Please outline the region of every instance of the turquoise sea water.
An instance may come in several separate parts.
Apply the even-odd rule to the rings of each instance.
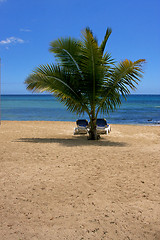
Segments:
[[[57,102],[55,98],[51,95],[1,95],[1,120],[17,120],[21,121],[22,120],[26,121],[31,120],[56,121],[75,121],[79,116],[73,114],[67,111],[61,103]],[[108,115],[102,116],[106,118],[109,123],[120,124],[146,124],[155,125],[160,124],[160,95],[130,95],[127,97],[127,101],[123,100],[121,107],[116,110],[117,111],[112,112]],[[89,119],[86,115],[81,117]]]

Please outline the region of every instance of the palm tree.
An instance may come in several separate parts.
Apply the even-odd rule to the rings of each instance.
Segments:
[[[121,94],[126,100],[126,96],[130,93],[130,89],[134,91],[142,75],[142,65],[145,60],[141,59],[133,62],[127,59],[116,64],[108,52],[104,52],[107,41],[112,31],[109,27],[107,30],[104,39],[99,47],[97,40],[93,35],[92,31],[87,27],[82,33],[82,38],[79,40],[72,38],[61,38],[51,42],[50,45],[50,52],[55,54],[56,60],[57,58],[59,64],[41,65],[34,70],[25,81],[28,90],[31,90],[37,92],[42,92],[46,91],[51,93],[61,102],[65,105],[67,109],[78,114],[83,114],[85,111],[88,115],[90,120],[90,130],[89,134],[90,139],[97,139],[96,124],[96,120],[99,113],[104,114],[114,110],[118,106],[121,104]]]

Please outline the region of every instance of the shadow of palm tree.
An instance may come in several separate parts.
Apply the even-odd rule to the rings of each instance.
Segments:
[[[16,142],[20,142],[37,143],[44,143],[42,144],[49,143],[57,143],[61,144],[65,146],[71,147],[78,146],[108,146],[123,147],[127,146],[127,143],[121,142],[110,141],[102,138],[101,139],[96,141],[97,140],[91,141],[93,140],[87,140],[86,136],[77,136],[79,137],[67,138],[21,138],[16,141]]]

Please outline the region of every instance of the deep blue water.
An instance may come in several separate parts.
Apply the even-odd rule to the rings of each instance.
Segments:
[[[67,111],[64,106],[60,103],[56,101],[54,97],[50,95],[1,95],[1,119],[4,120],[26,120],[24,121],[31,120],[58,121],[76,121],[78,116]],[[106,118],[109,123],[120,124],[160,124],[160,95],[130,95],[127,97],[127,101],[123,100],[121,107],[116,110],[117,111],[112,112],[108,115],[102,116]],[[82,116],[84,117],[89,120],[87,116]]]

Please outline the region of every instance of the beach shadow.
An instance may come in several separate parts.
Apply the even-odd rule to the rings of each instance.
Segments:
[[[68,147],[81,146],[107,146],[124,147],[128,145],[128,144],[124,142],[116,142],[111,141],[101,138],[101,139],[96,141],[88,140],[86,136],[77,136],[79,137],[67,138],[69,139],[63,138],[21,138],[16,141],[16,142],[20,142],[37,143],[43,143],[41,144],[50,143],[58,143]]]

